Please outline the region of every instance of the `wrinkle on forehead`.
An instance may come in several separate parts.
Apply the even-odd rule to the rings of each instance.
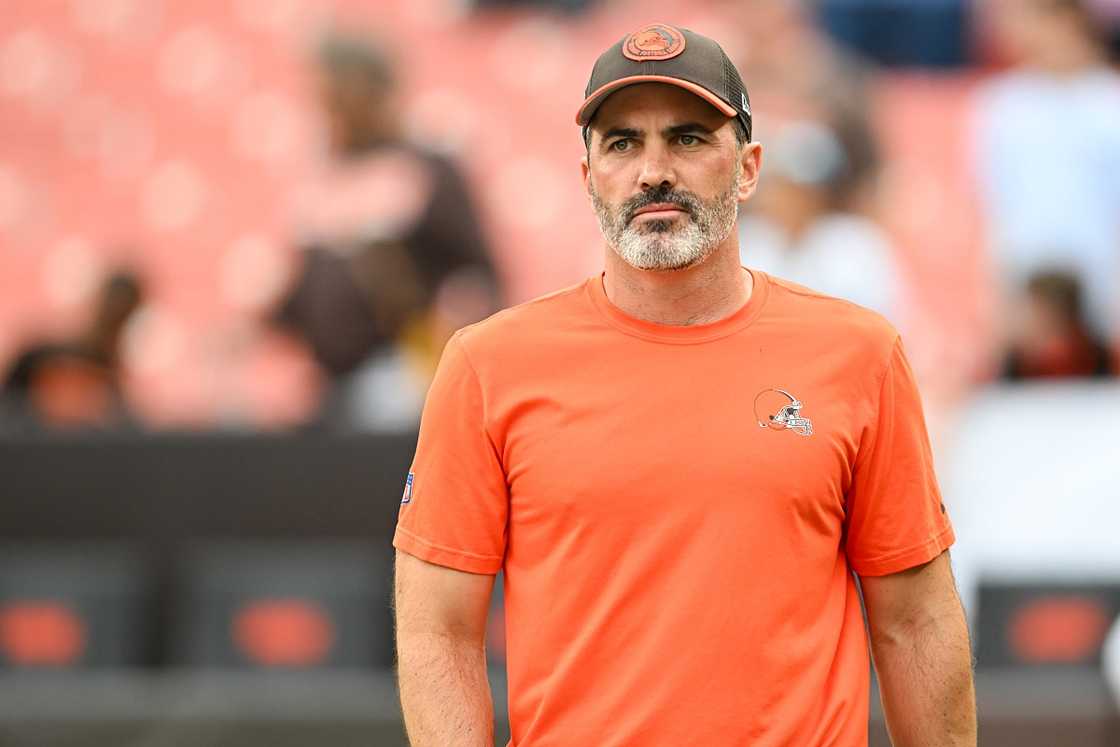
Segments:
[[[688,122],[699,122],[713,132],[733,121],[705,100],[675,85],[665,83],[649,82],[626,86],[607,97],[597,110],[590,124],[590,129],[601,134],[610,129],[622,128],[659,131]],[[664,120],[652,128],[640,126],[639,122],[659,119]]]

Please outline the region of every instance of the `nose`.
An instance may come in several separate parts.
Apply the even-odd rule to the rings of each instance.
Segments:
[[[670,154],[662,143],[654,143],[646,146],[643,151],[641,167],[639,175],[640,186],[643,191],[658,189],[668,190],[674,188],[676,181],[676,177]]]

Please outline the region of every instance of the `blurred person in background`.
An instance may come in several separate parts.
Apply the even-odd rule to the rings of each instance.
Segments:
[[[1113,355],[1108,346],[1098,338],[1090,328],[1084,314],[1081,283],[1074,273],[1058,270],[1050,270],[1033,274],[1013,306],[1012,325],[1002,370],[1002,378],[1012,381],[1037,378],[1084,377],[1107,377],[1114,373]]]
[[[1116,336],[1116,292],[1120,279],[1120,75],[1108,67],[1104,40],[1086,5],[1079,0],[998,0],[990,6],[996,44],[1016,63],[1014,69],[991,80],[979,93],[975,137],[975,156],[989,243],[1001,275],[1007,282],[1004,294],[1010,297],[1036,271],[1057,265],[1072,269],[1084,288],[1087,319],[1095,333]]]
[[[466,181],[449,158],[409,142],[403,131],[394,70],[384,51],[372,39],[331,33],[318,48],[318,85],[329,136],[329,161],[300,195],[298,209],[303,246],[301,267],[275,315],[278,322],[298,332],[334,383],[323,412],[324,421],[358,427],[407,427],[415,424],[442,345],[455,329],[484,317],[498,307],[498,281]]]
[[[900,325],[903,294],[893,248],[883,230],[873,220],[842,207],[851,164],[838,137],[825,126],[807,121],[789,124],[770,140],[767,155],[767,173],[760,186],[753,210],[740,219],[740,229],[743,264],[873,309]]]
[[[878,148],[867,116],[872,109],[869,90],[876,69],[866,61],[834,42],[817,24],[806,0],[758,0],[751,3],[735,3],[727,10],[739,34],[739,67],[752,83],[752,102],[768,116],[756,125],[760,141],[766,142],[793,123],[819,122],[838,138],[846,155],[846,168],[835,176],[836,198],[842,207],[863,211],[873,209],[874,180],[879,164]]]
[[[1120,0],[1088,0],[1088,6],[1100,23],[1104,31],[1105,39],[1108,45],[1111,58],[1114,64],[1120,64]]]
[[[130,421],[121,386],[121,354],[122,340],[127,324],[141,304],[143,298],[142,285],[137,275],[130,271],[122,270],[108,275],[97,292],[89,322],[74,338],[56,342],[48,341],[33,343],[19,353],[5,375],[1,392],[6,428],[102,428],[123,425]]]

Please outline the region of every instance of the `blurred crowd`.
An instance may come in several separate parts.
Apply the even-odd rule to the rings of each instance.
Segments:
[[[990,322],[968,331],[981,354],[956,376],[958,395],[987,382],[1115,376],[1120,308],[1120,3],[1103,0],[995,0],[926,2],[756,0],[710,4],[715,35],[736,58],[751,95],[765,160],[760,190],[740,216],[742,263],[872,308],[889,317],[914,347],[937,326],[942,309],[929,306],[931,296],[987,311]],[[454,330],[532,294],[509,289],[520,265],[495,249],[502,223],[488,218],[477,185],[456,151],[421,135],[440,127],[416,127],[403,102],[410,49],[392,46],[392,25],[322,28],[304,57],[312,82],[309,103],[327,143],[296,189],[289,237],[290,259],[277,287],[228,349],[244,352],[259,341],[280,335],[315,372],[311,407],[287,425],[368,430],[413,428],[443,344]],[[970,286],[929,288],[954,281],[952,272],[929,278],[892,228],[893,180],[879,125],[881,85],[916,74],[965,81],[969,87],[968,121],[943,123],[964,135],[973,194],[955,196],[977,214],[979,264],[987,268],[983,299],[969,298]],[[3,429],[148,427],[143,415],[130,406],[128,338],[153,296],[142,246],[128,263],[105,273],[81,323],[46,334],[27,324],[1,367]],[[484,3],[454,22],[464,34],[475,24],[502,23],[509,13],[539,14],[558,35],[598,9],[596,3],[531,3]],[[559,201],[552,188],[578,193],[575,177],[565,183],[524,181],[507,200]],[[430,117],[455,119],[449,107],[430,110]],[[930,235],[920,251],[937,251],[939,237]],[[582,251],[593,269],[598,244]],[[926,152],[952,157],[934,141]],[[247,415],[240,426],[263,426]],[[477,79],[480,92],[493,81]],[[437,43],[423,54],[441,54]]]

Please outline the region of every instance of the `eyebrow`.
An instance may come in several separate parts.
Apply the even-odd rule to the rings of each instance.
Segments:
[[[602,140],[607,140],[613,137],[633,138],[641,136],[641,131],[634,128],[630,128],[614,127],[602,135]]]
[[[664,129],[662,134],[668,136],[679,135],[694,132],[700,132],[706,134],[712,134],[713,130],[705,126],[698,122],[689,122]]]
[[[689,122],[662,129],[662,135],[667,137],[696,132],[707,134],[712,134],[713,130],[698,122]],[[635,138],[639,137],[644,133],[640,130],[635,128],[619,127],[615,127],[610,129],[602,135],[602,141],[606,141],[614,137],[629,138]]]

